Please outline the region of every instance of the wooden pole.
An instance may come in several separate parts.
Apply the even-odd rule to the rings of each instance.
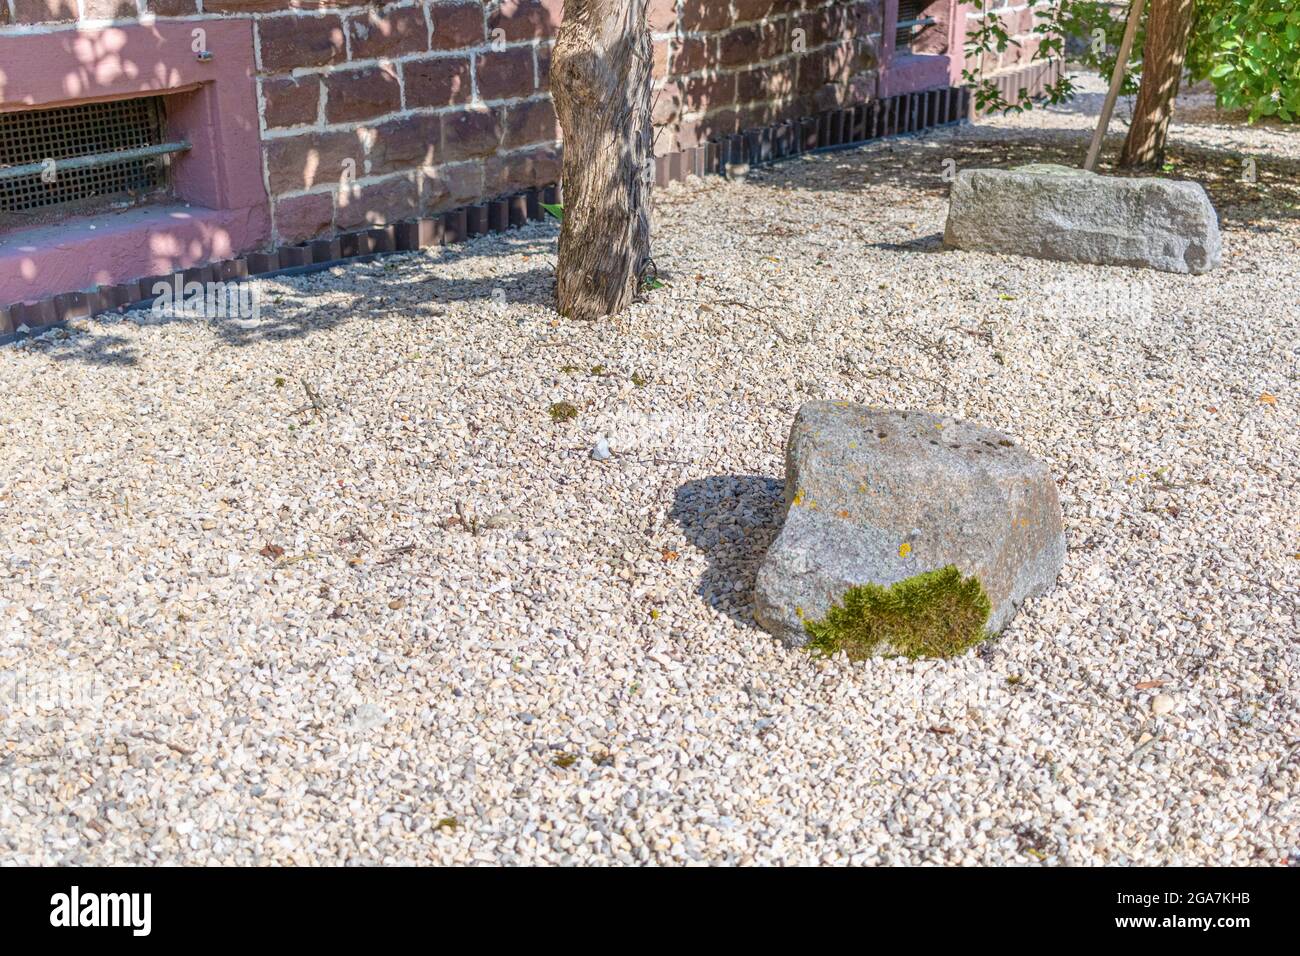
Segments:
[[[1145,5],[1145,0],[1132,0],[1128,18],[1111,81],[1097,126],[1094,132],[1083,167],[1085,171],[1092,171],[1095,167],[1119,92],[1123,82],[1129,57]]]

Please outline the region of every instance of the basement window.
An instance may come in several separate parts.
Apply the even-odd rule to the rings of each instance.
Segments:
[[[134,205],[168,192],[170,157],[190,147],[186,142],[168,142],[165,136],[165,109],[162,96],[143,97],[52,108],[0,112],[0,227],[44,224],[72,214]]]
[[[913,42],[922,29],[937,22],[934,17],[925,15],[925,9],[930,0],[899,0],[895,36],[895,54],[900,55],[912,54],[913,50]]]

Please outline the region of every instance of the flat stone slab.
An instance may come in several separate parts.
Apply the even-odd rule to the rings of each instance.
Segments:
[[[949,564],[980,580],[992,606],[987,629],[1000,631],[1023,601],[1053,585],[1063,565],[1066,550],[1057,488],[1046,466],[1000,431],[922,412],[877,409],[851,403],[818,401],[804,404],[797,413],[786,447],[785,523],[763,561],[756,578],[755,616],[758,623],[791,647],[806,644],[805,620],[820,620],[850,587],[873,582],[885,586]]]
[[[1009,170],[993,169],[961,170],[953,183],[944,240],[948,247],[1073,262],[1139,267],[1179,273],[1204,273],[1218,265],[1221,255],[1221,240],[1216,213],[1201,184],[1153,177],[1133,178],[1106,176],[1054,164],[1035,164]]]

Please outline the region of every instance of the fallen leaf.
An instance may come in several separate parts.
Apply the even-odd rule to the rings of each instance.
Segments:
[[[1168,682],[1162,679],[1143,681],[1134,685],[1136,689],[1141,690],[1150,689],[1163,686]]]
[[[1259,399],[1260,403],[1271,406],[1275,406],[1277,403],[1275,396],[1267,392],[1261,394]]]
[[[664,547],[661,552],[662,560],[665,562],[670,562],[675,560],[679,557],[679,553]]]
[[[954,728],[948,725],[943,725],[935,727],[930,727],[929,732],[941,735],[955,734],[956,732]]]
[[[262,556],[273,560],[277,560],[283,556],[286,551],[283,547],[269,543],[258,552]]]

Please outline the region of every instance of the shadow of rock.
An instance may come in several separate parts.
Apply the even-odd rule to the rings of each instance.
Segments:
[[[875,248],[887,251],[900,252],[913,252],[936,253],[945,251],[943,245],[943,232],[938,232],[902,242],[874,242],[866,245],[870,248]]]
[[[753,591],[756,572],[763,557],[780,529],[783,512],[783,483],[775,479],[749,475],[721,475],[688,481],[677,489],[670,518],[682,528],[689,542],[706,556],[708,564],[696,591],[708,605],[743,626],[758,629],[753,619]]]

